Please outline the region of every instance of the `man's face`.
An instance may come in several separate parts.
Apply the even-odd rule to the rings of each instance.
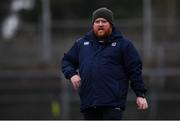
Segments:
[[[94,21],[93,26],[93,30],[94,32],[97,37],[105,37],[111,34],[112,30],[111,24],[105,19],[103,18],[98,18]]]

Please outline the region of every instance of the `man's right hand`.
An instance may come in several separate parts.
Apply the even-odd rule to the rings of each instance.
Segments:
[[[79,75],[75,75],[70,78],[70,79],[73,86],[76,91],[80,86],[81,84],[81,79]]]

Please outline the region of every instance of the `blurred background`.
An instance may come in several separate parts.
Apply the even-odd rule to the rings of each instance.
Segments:
[[[147,90],[148,88],[147,96],[149,104],[149,110],[144,112],[136,110],[135,100],[136,98],[134,93],[130,88],[129,91],[127,106],[123,119],[180,119],[180,59],[178,55],[180,51],[180,33],[180,25],[179,21],[180,17],[180,0],[1,0],[0,3],[0,119],[75,119],[83,119],[79,111],[79,99],[78,95],[73,89],[68,80],[65,79],[60,70],[63,54],[70,48],[74,41],[91,29],[91,15],[94,10],[100,7],[106,7],[110,9],[114,12],[115,20],[115,24],[122,33],[134,43],[142,58],[144,66],[143,75]]]

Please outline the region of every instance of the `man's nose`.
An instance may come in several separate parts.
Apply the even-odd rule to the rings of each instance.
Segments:
[[[99,23],[99,26],[102,26],[103,24],[101,20]]]

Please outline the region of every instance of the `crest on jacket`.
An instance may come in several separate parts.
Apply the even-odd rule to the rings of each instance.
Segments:
[[[84,42],[84,45],[89,45],[89,42]]]

